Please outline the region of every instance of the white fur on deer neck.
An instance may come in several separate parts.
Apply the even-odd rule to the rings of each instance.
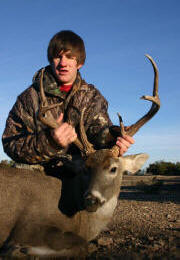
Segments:
[[[84,211],[78,214],[79,224],[79,230],[78,235],[79,235],[85,239],[87,241],[89,241],[93,239],[106,227],[110,220],[116,207],[117,203],[117,197],[115,196],[110,199],[110,200],[103,204],[103,206],[99,208],[98,209],[96,212],[92,212],[94,213]]]

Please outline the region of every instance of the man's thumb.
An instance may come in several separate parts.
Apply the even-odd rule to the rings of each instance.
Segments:
[[[63,115],[64,117],[63,113],[61,113],[58,118],[57,121],[57,123],[62,123],[63,119]]]

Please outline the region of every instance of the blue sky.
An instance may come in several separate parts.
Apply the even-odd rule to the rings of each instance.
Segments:
[[[56,0],[18,0],[14,1],[8,0],[1,0],[0,7],[1,39],[0,44],[0,87],[1,91],[0,102],[1,106],[0,113],[0,134],[2,135],[8,113],[20,93],[31,84],[33,75],[37,70],[47,64],[46,52],[48,43],[51,37],[60,30],[69,29],[77,33],[84,39],[87,53],[87,60],[80,72],[87,82],[95,84],[109,102],[109,114],[114,124],[118,123],[116,112],[120,112],[126,125],[132,124],[147,112],[151,105],[150,103],[139,99],[142,95],[152,94],[153,78],[153,71],[151,65],[144,54],[148,53],[153,57],[159,67],[159,92],[162,105],[159,113],[134,136],[136,143],[129,149],[128,154],[146,152],[151,156],[146,165],[157,160],[162,160],[175,162],[180,160],[180,101],[180,54],[179,50],[180,42],[180,0],[174,0],[68,0],[64,1]],[[9,159],[3,152],[2,144],[0,144],[0,160]]]

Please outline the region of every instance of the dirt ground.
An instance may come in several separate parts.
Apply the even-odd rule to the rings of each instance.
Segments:
[[[147,181],[153,178],[150,176],[125,176],[123,182],[117,208],[116,209],[113,218],[106,231],[102,232],[96,239],[90,243],[90,252],[88,259],[151,259],[180,259],[180,177],[166,177],[158,176],[158,179],[164,180],[159,192],[150,193],[146,193],[139,190],[136,185],[140,180]]]

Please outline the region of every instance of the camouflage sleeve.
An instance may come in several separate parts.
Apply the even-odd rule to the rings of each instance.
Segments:
[[[6,122],[6,126],[3,134],[2,139],[4,150],[10,158],[17,162],[23,163],[27,163],[32,164],[46,162],[55,157],[58,157],[58,154],[66,153],[64,149],[56,145],[51,138],[47,128],[44,128],[41,126],[38,127],[37,112],[38,96],[36,92],[33,88],[29,88],[29,89],[19,96],[15,104],[10,112]]]

